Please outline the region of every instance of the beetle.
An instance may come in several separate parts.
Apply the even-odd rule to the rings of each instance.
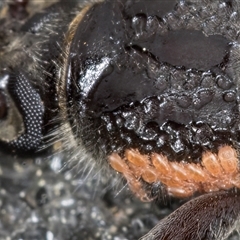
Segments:
[[[143,201],[154,201],[164,192],[173,197],[180,198],[194,198],[164,219],[142,239],[226,239],[232,230],[238,228],[239,214],[239,115],[238,77],[239,69],[239,7],[237,1],[205,1],[201,3],[193,1],[174,0],[170,1],[139,1],[127,0],[109,1],[97,0],[95,1],[59,1],[48,3],[43,7],[31,2],[33,11],[29,16],[27,1],[14,1],[1,9],[2,21],[0,51],[0,91],[1,116],[0,147],[6,151],[18,155],[34,154],[45,146],[49,140],[54,144],[55,139],[60,140],[64,149],[71,153],[66,156],[72,161],[73,157],[79,161],[85,161],[87,165],[102,167],[117,172],[127,183],[131,191]],[[9,25],[8,18],[18,19]],[[11,31],[5,31],[10,27]]]

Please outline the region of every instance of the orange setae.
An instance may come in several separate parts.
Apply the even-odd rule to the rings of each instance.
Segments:
[[[181,198],[190,196],[197,192],[209,192],[232,188],[233,186],[240,187],[240,175],[238,172],[238,164],[239,164],[236,150],[230,146],[223,146],[219,148],[218,154],[215,154],[209,151],[203,153],[201,164],[191,163],[183,161],[179,162],[170,161],[166,156],[157,153],[153,153],[150,155],[142,155],[138,150],[128,149],[125,152],[125,157],[121,158],[117,153],[113,153],[108,157],[109,162],[113,169],[123,174],[126,179],[131,190],[141,199],[145,201],[152,200],[148,195],[144,187],[143,183],[151,184],[159,182],[164,184],[169,194]]]

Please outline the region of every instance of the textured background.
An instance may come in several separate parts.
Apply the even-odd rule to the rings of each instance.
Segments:
[[[110,185],[116,185],[113,178],[109,178],[112,184],[109,184],[108,179],[100,173],[94,176],[86,177],[86,174],[78,169],[82,167],[65,168],[61,170],[64,164],[64,156],[57,154],[46,159],[41,157],[34,160],[30,159],[16,159],[2,154],[0,157],[1,161],[0,178],[0,239],[48,240],[93,239],[113,239],[117,240],[124,239],[136,239],[144,234],[157,223],[160,218],[168,214],[177,207],[177,203],[172,200],[166,198],[162,203],[155,204],[143,203],[137,200],[125,187],[118,193],[117,189],[121,189],[120,181],[117,188]]]
[[[98,173],[97,175],[88,176],[82,171],[83,167],[79,166],[71,167],[64,167],[65,163],[64,155],[56,154],[48,158],[43,157],[39,157],[34,160],[29,158],[17,159],[1,154],[0,159],[0,240],[101,240],[133,240],[137,239],[148,231],[157,224],[158,220],[167,215],[179,206],[182,203],[166,197],[155,203],[142,203],[135,198],[125,186],[119,193],[122,184],[118,180],[111,177],[108,179],[105,174]],[[239,235],[235,234],[229,239],[234,240],[239,239]]]

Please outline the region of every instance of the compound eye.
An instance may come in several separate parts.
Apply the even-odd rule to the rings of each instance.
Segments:
[[[42,131],[43,115],[44,111],[41,99],[39,94],[34,88],[31,84],[31,81],[29,80],[29,76],[21,71],[10,71],[12,72],[3,71],[0,78],[1,96],[0,94],[1,106],[1,111],[2,117],[0,121],[0,145],[4,146],[7,149],[9,149],[14,152],[22,153],[34,151],[38,148],[41,142],[42,136]]]

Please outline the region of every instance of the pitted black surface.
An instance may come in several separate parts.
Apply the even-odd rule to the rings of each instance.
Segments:
[[[67,82],[68,109],[70,117],[76,116],[72,122],[76,137],[80,136],[87,147],[94,145],[94,152],[108,154],[114,151],[122,152],[127,148],[137,148],[143,153],[160,152],[165,154],[172,160],[188,160],[191,155],[191,161],[198,162],[204,150],[209,149],[216,151],[220,144],[233,144],[237,139],[236,133],[239,120],[238,117],[237,84],[229,72],[229,54],[233,41],[220,34],[212,34],[208,36],[200,30],[179,28],[161,27],[165,21],[171,22],[170,16],[172,12],[176,14],[182,10],[180,4],[175,3],[170,11],[168,1],[165,5],[167,13],[148,10],[145,5],[140,8],[140,2],[133,8],[124,7],[117,1],[97,4],[88,12],[79,26],[74,37],[70,50],[72,54],[69,59],[69,63],[71,74]],[[180,17],[184,18],[184,12]],[[84,128],[77,127],[78,124]],[[162,1],[163,6],[166,1]]]
[[[229,53],[232,44],[231,40],[218,34],[207,36],[201,31],[190,29],[164,29],[160,27],[163,21],[163,16],[159,16],[157,12],[140,12],[139,7],[129,10],[116,1],[95,5],[86,15],[82,23],[80,23],[72,43],[71,49],[72,55],[69,60],[71,72],[71,79],[67,85],[69,116],[77,116],[72,121],[74,134],[81,137],[86,146],[95,146],[94,152],[102,152],[108,154],[114,151],[122,152],[127,148],[138,148],[142,153],[160,152],[165,154],[172,160],[189,160],[189,154],[193,161],[198,162],[204,150],[209,149],[216,151],[219,146],[225,144],[232,144],[238,140],[235,133],[238,129],[239,120],[238,101],[238,84],[228,75]],[[98,29],[105,29],[101,34]],[[178,4],[173,4],[177,10]]]
[[[0,213],[3,230],[0,234],[2,239],[68,239],[137,239],[144,234],[162,218],[169,214],[182,202],[170,200],[159,182],[144,187],[162,200],[168,203],[168,207],[158,204],[158,208],[146,203],[141,203],[134,198],[125,187],[116,194],[116,189],[108,186],[114,183],[114,176],[110,179],[101,172],[101,181],[97,180],[95,174],[86,181],[86,161],[81,165],[77,161],[77,167],[66,169],[66,162],[73,163],[71,155],[53,154],[47,160],[36,155],[35,165],[32,158],[17,159],[23,164],[17,164],[13,158],[0,153],[1,166],[2,170],[0,174],[2,209]],[[142,39],[151,37],[152,27],[157,26],[163,30],[160,35],[170,30],[177,32],[182,20],[187,18],[190,23],[196,12],[207,19],[202,30],[198,30],[199,21],[189,27],[197,31],[208,33],[208,27],[217,36],[228,36],[227,31],[232,33],[232,39],[238,36],[235,26],[239,26],[239,20],[230,19],[230,15],[234,16],[232,9],[237,1],[215,1],[207,0],[200,2],[191,0],[182,2],[194,2],[188,5],[177,6],[177,1],[164,1],[156,0],[156,4],[162,4],[160,9],[155,9],[152,4],[144,5],[144,9],[136,2],[130,0],[125,3],[131,4],[124,11],[129,20],[136,17],[135,25],[130,21],[126,21],[127,26],[133,26],[129,34],[137,44]],[[70,118],[74,119],[80,108],[83,119],[76,126],[82,126],[83,131],[74,133],[80,134],[88,148],[93,144],[94,150],[101,149],[105,152],[112,151],[108,148],[112,144],[112,149],[122,149],[126,146],[133,146],[132,142],[138,143],[139,138],[132,130],[139,124],[139,120],[130,116],[139,116],[139,112],[133,109],[144,111],[140,114],[145,118],[161,102],[157,96],[151,96],[129,104],[124,104],[112,112],[106,111],[98,118],[94,117],[95,112],[84,112],[87,106],[88,93],[92,88],[96,93],[98,81],[94,78],[88,90],[88,82],[82,83],[86,95],[76,103],[81,105],[70,109]],[[239,105],[235,102],[238,96],[236,80],[228,67],[229,63],[228,53],[219,66],[214,67],[210,72],[173,66],[166,63],[159,63],[167,69],[165,74],[175,77],[176,81],[166,81],[165,75],[157,81],[155,86],[159,91],[161,96],[168,90],[175,89],[178,94],[178,78],[186,78],[186,74],[190,73],[186,92],[194,92],[195,86],[216,91],[220,100],[216,105],[229,103],[235,106]],[[189,125],[191,143],[197,142],[209,148],[208,141],[212,142],[215,146],[231,140],[234,125],[230,124],[232,117],[228,117],[228,113],[233,114],[235,110],[217,113],[215,117],[220,122],[225,121],[229,129],[212,128],[207,124],[200,122]],[[149,142],[157,133],[161,135],[158,139],[159,147],[164,141],[170,143],[164,146],[164,151],[172,154],[182,147],[180,140],[174,141],[180,137],[185,139],[183,133],[188,129],[185,125],[177,124],[172,121],[164,125],[164,130],[160,130],[157,122],[147,122],[142,148],[149,152],[156,142]],[[96,46],[91,56],[82,66],[76,60],[76,65],[81,71],[83,66],[91,70],[103,61],[104,77],[113,73],[112,65],[117,63],[109,52],[107,44],[101,49],[101,38],[99,34],[98,43],[91,46]],[[39,62],[43,64],[42,71],[46,66],[43,62],[50,59],[56,60],[59,53],[52,49],[54,38],[52,31],[47,42],[40,44],[40,52],[44,53]],[[178,109],[185,111],[189,108],[197,112],[192,103],[192,96],[182,94],[176,98],[170,98]],[[49,73],[53,73],[53,77],[49,76],[46,85],[52,83],[49,87],[43,100],[45,106],[55,104],[56,98],[53,79],[56,71],[48,68]],[[137,51],[133,58],[140,60],[144,53],[152,57],[150,50],[144,51],[139,47],[128,44],[125,49],[130,52]],[[0,19],[0,54],[7,44],[4,19]],[[19,79],[20,75],[16,74],[20,82],[18,86],[22,89],[26,89],[28,79]],[[182,12],[182,16],[176,22],[176,16],[166,14],[171,11]],[[142,31],[142,23],[138,18],[147,19],[146,27],[150,31]],[[154,70],[145,75],[150,79],[155,77]],[[240,142],[238,129],[236,128],[234,139]],[[97,49],[102,50],[103,56],[94,55]],[[118,134],[113,134],[114,128],[122,135],[120,139]],[[5,105],[0,92],[0,107],[2,102],[5,109]],[[239,233],[228,239],[239,239]],[[224,34],[217,29],[228,28]],[[212,135],[216,136],[216,130],[218,138],[212,141]],[[209,108],[207,103],[199,109]],[[195,147],[195,156],[200,148]],[[160,10],[165,9],[162,14],[156,13]],[[24,116],[27,110],[19,112]],[[5,55],[1,60],[5,63]],[[20,58],[20,63],[26,60]],[[52,50],[45,55],[48,49]],[[80,96],[76,94],[73,99]],[[217,10],[217,5],[222,5]],[[53,65],[49,60],[48,65]],[[15,97],[15,102],[20,102]],[[48,54],[54,51],[54,55]],[[89,71],[93,75],[95,71]],[[100,109],[105,110],[103,105]],[[187,139],[184,144],[188,145]],[[38,34],[42,36],[41,30]],[[201,75],[201,85],[199,80]],[[95,165],[95,161],[90,164]]]

